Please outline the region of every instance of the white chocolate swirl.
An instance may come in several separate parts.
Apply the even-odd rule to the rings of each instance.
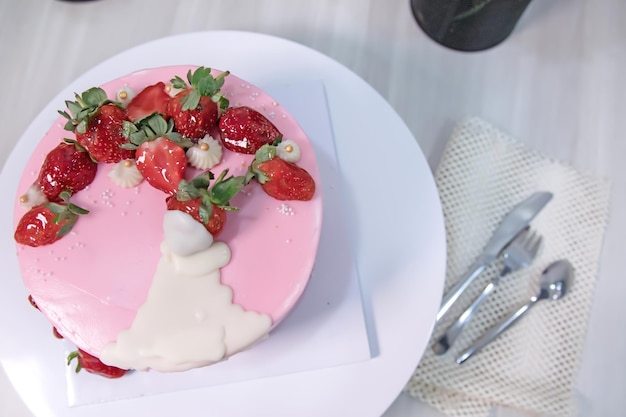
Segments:
[[[23,207],[30,208],[41,205],[49,201],[38,184],[33,184],[27,189],[26,193],[19,197],[19,202]]]
[[[143,181],[143,177],[141,173],[137,168],[135,161],[132,159],[127,159],[121,161],[114,165],[108,175],[111,179],[113,183],[122,188],[131,188],[137,186]]]
[[[186,154],[189,164],[194,167],[203,170],[210,169],[216,165],[221,161],[223,152],[221,144],[209,135],[207,135],[198,141],[198,143],[191,147],[186,152]]]
[[[276,155],[280,158],[288,162],[296,162],[300,159],[301,153],[300,148],[297,143],[291,140],[285,140],[278,144],[276,152]]]
[[[123,106],[127,106],[130,102],[136,95],[136,92],[131,88],[127,86],[125,86],[116,91],[115,101],[116,101],[120,102]]]

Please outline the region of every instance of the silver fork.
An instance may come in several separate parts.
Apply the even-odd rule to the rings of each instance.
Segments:
[[[542,241],[542,237],[527,227],[519,233],[516,237],[505,249],[503,253],[504,261],[504,266],[499,275],[495,278],[485,287],[483,291],[463,313],[454,324],[449,327],[445,333],[433,346],[434,352],[439,355],[444,354],[453,344],[463,329],[470,322],[476,311],[482,303],[494,289],[501,279],[510,273],[528,266],[534,259],[539,251]]]

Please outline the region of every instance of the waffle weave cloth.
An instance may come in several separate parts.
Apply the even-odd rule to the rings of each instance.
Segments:
[[[609,210],[610,186],[608,181],[580,172],[569,166],[533,151],[487,122],[478,118],[469,118],[456,125],[436,173],[436,181],[443,207],[447,237],[447,253],[446,290],[450,288],[479,255],[501,220],[512,207],[536,191],[551,191],[555,196],[531,223],[531,227],[543,236],[543,248],[531,266],[506,276],[481,306],[472,320],[446,354],[439,356],[430,348],[433,344],[502,268],[501,260],[483,272],[436,326],[423,358],[405,388],[406,393],[454,417],[487,417],[494,407],[504,407],[534,416],[571,416],[577,414],[575,387],[598,270],[598,264]],[[558,301],[540,301],[519,321],[484,349],[459,366],[454,359],[483,333],[538,292],[540,272],[557,259],[568,259],[576,270],[573,283],[566,295]]]

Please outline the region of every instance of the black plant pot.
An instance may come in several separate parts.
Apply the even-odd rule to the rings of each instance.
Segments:
[[[463,51],[477,51],[487,49],[500,43],[510,35],[519,19],[531,0],[411,0],[411,6],[414,17],[426,34],[439,43],[450,48]]]

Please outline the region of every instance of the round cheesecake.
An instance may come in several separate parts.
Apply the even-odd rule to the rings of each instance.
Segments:
[[[178,212],[174,213],[166,207],[167,194],[144,181],[128,187],[112,180],[117,164],[99,162],[94,182],[72,195],[72,202],[90,212],[81,216],[68,234],[51,244],[35,247],[16,244],[23,282],[40,310],[62,336],[109,365],[126,369],[180,371],[211,364],[249,347],[264,337],[288,314],[303,292],[314,266],[322,219],[322,200],[319,174],[312,145],[298,123],[280,104],[254,85],[229,74],[220,90],[232,107],[250,107],[265,116],[281,132],[283,139],[291,141],[301,150],[296,164],[308,172],[319,186],[309,201],[278,200],[266,194],[256,181],[247,185],[229,202],[238,211],[229,211],[223,231],[215,239],[203,230],[203,226]],[[14,213],[15,225],[28,210],[19,199],[36,180],[46,155],[65,138],[72,139],[74,134],[64,129],[66,119],[60,116],[42,139],[29,160],[20,180]],[[138,71],[100,86],[111,100],[119,99],[120,92],[137,92],[158,82],[168,84],[176,75],[184,79],[193,66],[172,66]],[[227,169],[229,175],[244,176],[255,156],[222,149],[221,160],[209,170],[216,175]],[[191,242],[200,246],[196,250],[183,252],[174,248]],[[202,170],[190,168],[184,173],[189,180]],[[215,126],[210,135],[219,143],[219,130]]]

